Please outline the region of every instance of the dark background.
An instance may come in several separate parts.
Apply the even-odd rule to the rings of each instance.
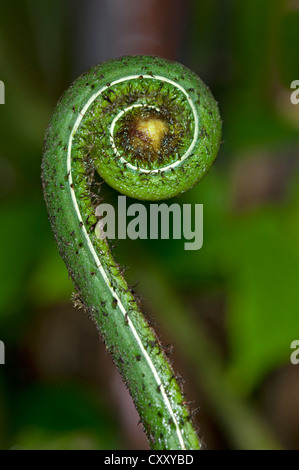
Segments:
[[[219,105],[223,121],[223,143],[218,159],[209,173],[199,185],[175,201],[182,203],[204,203],[204,246],[199,252],[183,251],[183,241],[122,241],[116,250],[117,260],[129,266],[126,276],[131,284],[140,281],[137,290],[154,321],[164,344],[174,346],[172,356],[175,367],[186,380],[184,388],[202,438],[209,449],[299,448],[299,367],[290,363],[291,342],[299,338],[299,107],[290,103],[290,83],[299,78],[299,2],[280,0],[97,0],[24,0],[14,2],[2,1],[0,8],[0,78],[6,85],[6,104],[0,106],[0,338],[6,346],[6,365],[0,365],[0,448],[53,449],[142,449],[148,446],[129,396],[91,321],[83,311],[73,308],[70,299],[73,288],[53,240],[41,191],[40,168],[44,133],[51,113],[59,97],[75,78],[87,68],[104,60],[127,54],[154,54],[179,61],[196,72],[209,85]],[[116,196],[110,188],[108,197]]]

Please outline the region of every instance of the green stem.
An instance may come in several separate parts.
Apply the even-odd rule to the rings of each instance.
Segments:
[[[156,335],[145,319],[117,264],[113,258],[105,238],[100,238],[95,234],[96,214],[95,189],[96,185],[95,168],[110,185],[129,196],[152,200],[171,197],[189,189],[205,174],[216,156],[220,141],[220,120],[217,106],[207,87],[191,72],[178,64],[151,57],[139,56],[110,61],[93,68],[77,79],[59,102],[52,117],[46,136],[42,169],[44,192],[51,223],[59,249],[75,285],[79,299],[94,321],[128,388],[138,411],[152,449],[199,449],[200,445],[181,391],[171,366]],[[155,126],[158,121],[158,138],[151,141],[148,133],[139,140],[141,129]]]

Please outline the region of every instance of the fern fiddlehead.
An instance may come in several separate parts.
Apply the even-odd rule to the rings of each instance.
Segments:
[[[77,79],[61,98],[53,114],[46,134],[42,170],[43,187],[51,224],[60,251],[82,302],[94,321],[128,388],[138,411],[152,449],[199,449],[200,445],[173,371],[153,330],[148,324],[111,253],[107,241],[95,234],[96,216],[94,194],[96,170],[107,183],[122,193],[138,199],[156,200],[169,198],[182,193],[197,183],[207,171],[216,157],[220,143],[221,125],[217,105],[208,89],[198,77],[180,64],[149,56],[128,56],[95,66]]]

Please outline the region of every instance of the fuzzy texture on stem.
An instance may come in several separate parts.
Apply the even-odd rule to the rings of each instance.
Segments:
[[[200,444],[173,370],[154,331],[147,322],[117,263],[113,259],[106,239],[97,237],[95,233],[97,218],[95,211],[97,203],[95,169],[107,183],[125,195],[140,199],[156,200],[169,198],[182,193],[196,184],[207,171],[215,159],[220,145],[221,123],[217,106],[209,90],[197,76],[180,64],[149,56],[127,56],[95,66],[77,79],[61,98],[53,114],[46,134],[42,170],[43,187],[51,224],[61,254],[75,285],[78,299],[93,319],[129,390],[139,414],[152,449],[200,449]]]

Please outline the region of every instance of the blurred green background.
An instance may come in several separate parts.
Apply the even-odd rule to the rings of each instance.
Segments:
[[[184,388],[202,438],[208,449],[299,448],[299,367],[290,363],[291,342],[299,338],[299,107],[290,103],[290,83],[299,78],[299,2],[294,0],[211,0],[207,1],[105,0],[74,1],[60,0],[20,0],[16,2],[1,1],[0,22],[0,78],[5,84],[5,105],[0,105],[0,339],[5,343],[6,365],[0,365],[0,449],[144,449],[148,446],[129,396],[88,315],[74,308],[70,299],[73,289],[51,233],[41,189],[40,172],[44,132],[57,100],[73,79],[87,68],[106,59],[127,54],[156,54],[179,61],[196,72],[208,84],[219,104],[223,122],[223,142],[218,159],[209,173],[199,185],[175,201],[182,203],[202,203],[204,207],[204,245],[200,251],[184,251],[182,241],[122,241],[115,250],[116,259],[129,267],[126,276],[131,284],[139,283],[136,289],[165,344],[176,368],[185,380]],[[117,193],[106,187],[107,199],[115,200]]]

